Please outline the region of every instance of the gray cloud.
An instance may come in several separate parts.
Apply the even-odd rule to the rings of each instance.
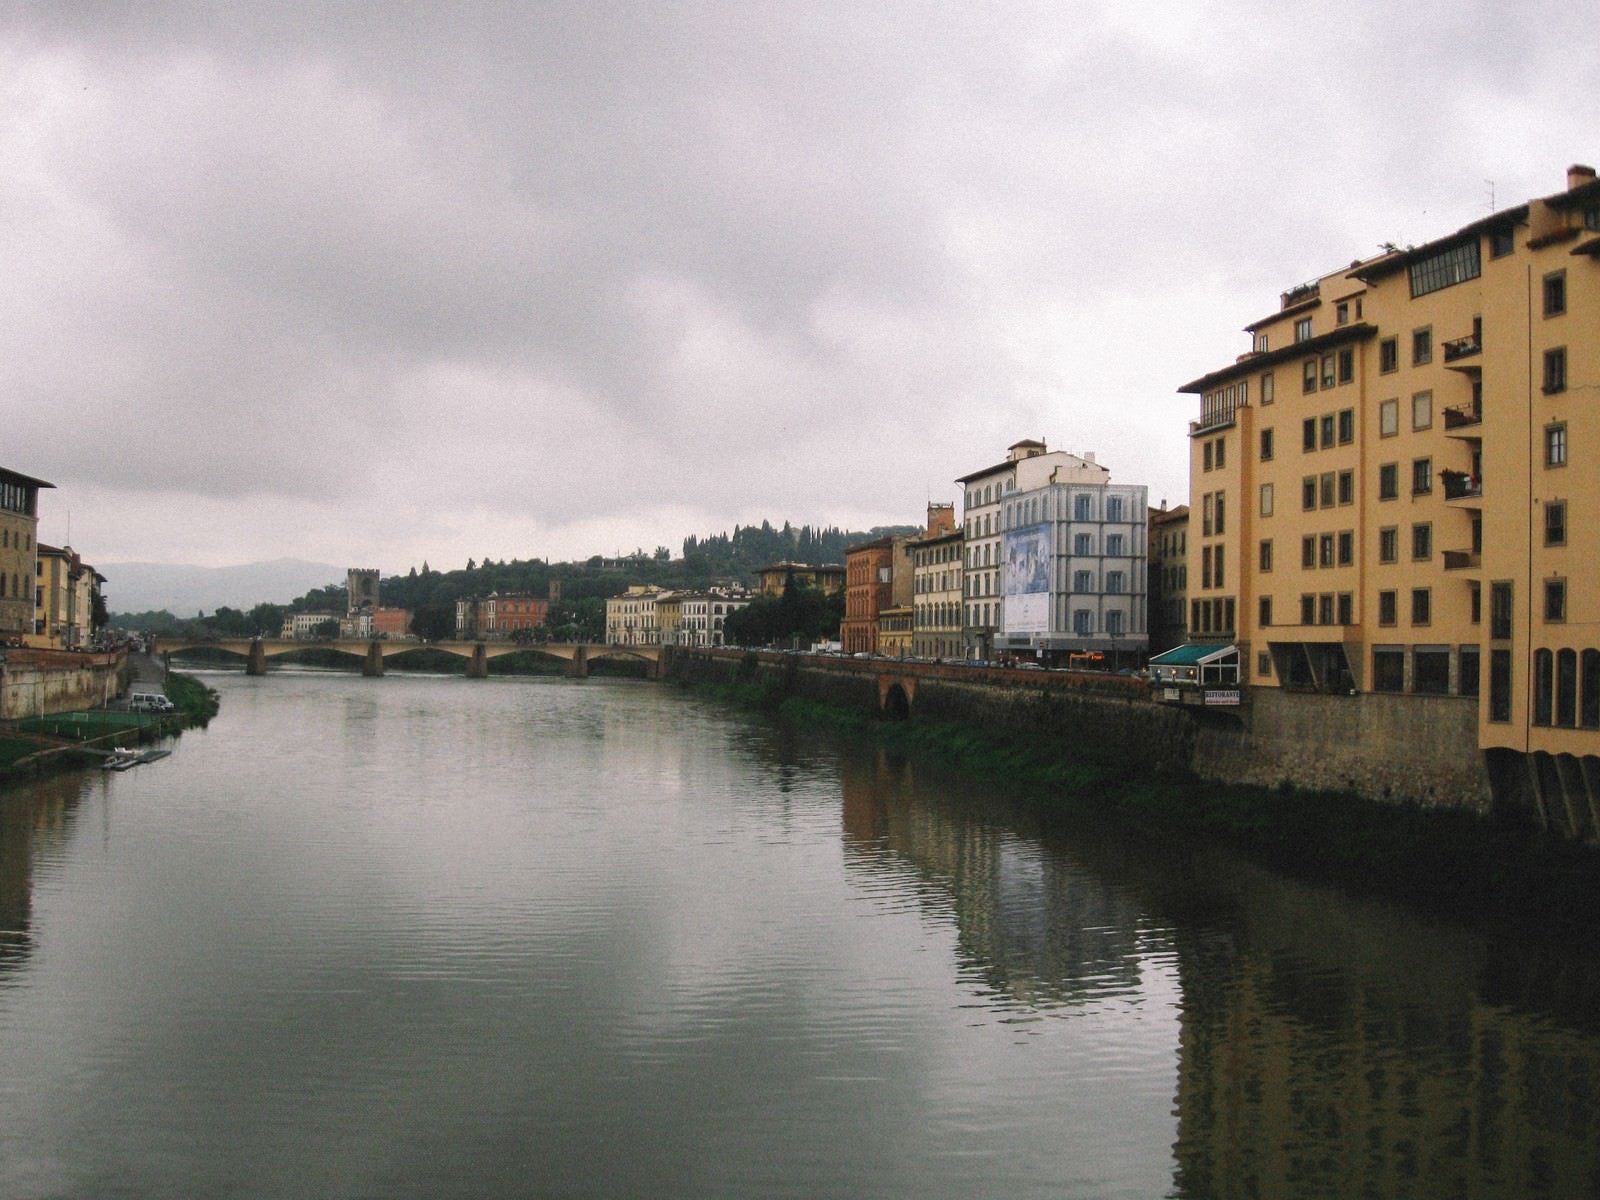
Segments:
[[[573,555],[662,543],[753,518],[904,520],[1020,435],[1098,452],[1118,476],[1182,500],[1188,402],[1172,389],[1243,349],[1239,331],[1286,287],[1392,239],[1424,240],[1474,217],[1488,177],[1505,203],[1556,189],[1566,162],[1593,156],[1591,115],[1570,99],[1595,92],[1594,40],[1527,10],[1432,4],[1405,9],[1203,4],[1161,9],[1021,2],[964,9],[916,3],[367,5],[33,4],[0,15],[0,62],[12,82],[0,149],[15,166],[0,183],[0,237],[15,285],[0,311],[0,385],[10,410],[6,465],[54,480],[90,558],[221,562],[286,556],[447,565],[474,555]]]

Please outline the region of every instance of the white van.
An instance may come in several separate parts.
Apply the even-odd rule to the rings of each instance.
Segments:
[[[164,695],[153,693],[133,693],[129,699],[129,710],[136,711],[170,712],[175,710],[175,705]]]

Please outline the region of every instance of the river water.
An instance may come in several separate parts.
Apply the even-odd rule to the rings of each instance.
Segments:
[[[1043,814],[1027,800],[882,753],[777,728],[653,683],[351,675],[284,672],[257,679],[217,673],[221,716],[175,741],[173,757],[131,771],[54,777],[0,794],[0,1197],[209,1197],[1571,1197],[1600,1195],[1600,974],[1592,960],[1424,922],[1400,910],[1281,879],[1213,851]]]

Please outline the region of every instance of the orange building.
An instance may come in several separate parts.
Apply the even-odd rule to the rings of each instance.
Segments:
[[[880,612],[892,605],[894,537],[884,537],[847,548],[845,567],[845,610],[840,632],[841,646],[844,653],[876,653],[878,649],[878,625]]]

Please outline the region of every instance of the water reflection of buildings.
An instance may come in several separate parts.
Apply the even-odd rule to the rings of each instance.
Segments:
[[[1516,948],[1493,949],[1476,938],[1424,927],[1403,914],[1329,904],[1329,894],[1229,865],[1229,878],[1239,884],[1235,937],[1180,937],[1179,963],[1183,994],[1176,1156],[1180,1197],[1559,1197],[1600,1195],[1600,974],[1567,958],[1559,969],[1571,1022],[1549,1007],[1533,1010],[1484,994],[1491,979],[1508,990],[1554,999],[1540,978],[1541,965]]]
[[[0,794],[0,975],[18,967],[31,955],[34,878],[34,867],[39,858],[66,840],[73,810],[84,785],[83,776],[73,774],[45,778]]]
[[[989,812],[934,805],[917,793],[916,767],[898,756],[881,752],[846,758],[840,765],[846,861],[856,871],[912,869],[927,888],[928,902],[951,910],[963,961],[992,990],[1032,1007],[1071,1004],[1134,992],[1141,984],[1141,962],[1156,950],[1134,896],[1070,856],[1004,830]]]
[[[1180,1003],[1174,1196],[1189,1200],[1240,1197],[1304,1200],[1343,1197],[1600,1197],[1600,963],[1575,954],[1537,956],[1527,948],[1426,924],[1409,913],[1294,882],[1206,850],[1089,841],[1068,846],[1011,832],[979,801],[967,807],[893,755],[848,757],[841,765],[844,850],[852,871],[916,877],[924,904],[951,912],[966,962],[995,990],[1026,1005],[1078,1004],[1134,990],[1152,953],[1176,967]]]

